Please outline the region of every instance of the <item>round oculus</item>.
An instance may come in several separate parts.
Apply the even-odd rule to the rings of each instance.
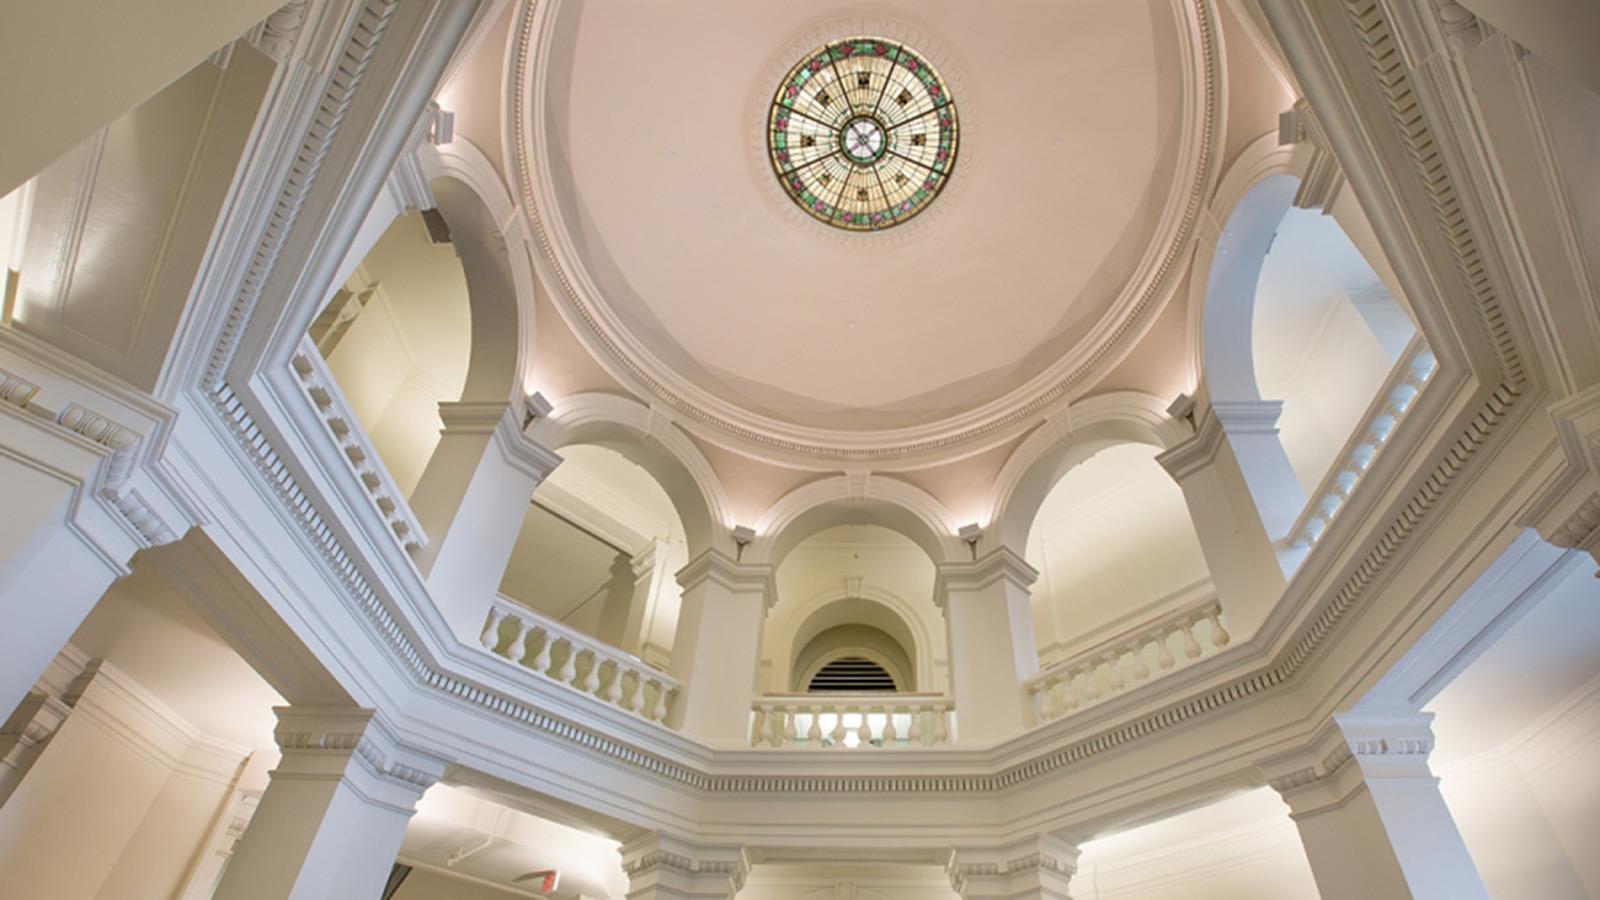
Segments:
[[[832,226],[852,231],[876,231],[904,223],[928,207],[953,173],[959,136],[956,103],[935,69],[915,49],[885,38],[853,37],[829,43],[801,59],[778,86],[769,115],[768,142],[773,170],[788,196],[811,216]]]

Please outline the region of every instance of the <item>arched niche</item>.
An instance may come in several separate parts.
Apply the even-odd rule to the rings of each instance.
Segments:
[[[943,692],[945,688],[946,643],[941,614],[926,596],[904,596],[880,578],[864,577],[857,583],[845,582],[805,596],[786,596],[780,588],[779,601],[769,616],[763,634],[762,689],[771,692],[804,691],[805,670],[820,664],[815,659],[803,658],[805,649],[824,632],[853,625],[879,632],[899,646],[904,656],[905,678],[896,680],[902,691]],[[874,649],[862,641],[847,646]],[[931,576],[922,580],[931,589]]]

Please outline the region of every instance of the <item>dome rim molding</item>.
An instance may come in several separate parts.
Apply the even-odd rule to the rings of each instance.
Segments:
[[[520,7],[509,37],[504,138],[524,226],[522,236],[558,311],[587,351],[605,371],[697,437],[728,450],[778,465],[813,470],[861,463],[885,470],[913,468],[961,459],[1015,438],[1086,392],[1129,353],[1176,292],[1220,166],[1216,157],[1226,116],[1219,28],[1210,0],[1170,0],[1179,34],[1182,109],[1193,112],[1180,118],[1173,185],[1186,187],[1170,192],[1149,248],[1109,309],[1068,353],[1022,384],[978,406],[932,422],[892,429],[855,431],[800,425],[748,410],[691,382],[658,358],[624,326],[604,300],[567,234],[549,167],[533,161],[551,159],[546,122],[534,100],[545,96],[556,14],[563,0],[540,0]]]

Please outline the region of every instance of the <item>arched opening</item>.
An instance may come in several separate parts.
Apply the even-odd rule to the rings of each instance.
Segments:
[[[1025,559],[1040,573],[1032,589],[1032,606],[1043,668],[1090,651],[1108,641],[1214,596],[1207,565],[1181,489],[1154,459],[1160,448],[1140,443],[1121,443],[1101,447],[1060,476],[1039,506],[1026,539]]]
[[[467,280],[446,225],[435,210],[427,214],[413,211],[396,218],[314,319],[306,335],[321,355],[344,400],[400,490],[409,497],[415,490],[443,428],[437,404],[459,398],[466,383],[472,347],[472,320]]]
[[[1420,349],[1414,325],[1358,206],[1349,201],[1334,202],[1329,213],[1293,206],[1298,180],[1290,174],[1272,174],[1253,184],[1229,213],[1207,276],[1202,325],[1204,390],[1226,433],[1269,537],[1289,545],[1308,506],[1327,493],[1324,482],[1349,467],[1350,444],[1373,427],[1390,397],[1393,378],[1413,364]],[[1291,567],[1296,557],[1284,556],[1281,563]]]
[[[668,492],[644,469],[611,447],[577,443],[562,448],[563,463],[534,491],[499,588],[501,595],[575,630],[625,650],[661,668],[670,660],[682,591],[673,576],[690,557],[684,525]]]
[[[1278,221],[1257,282],[1250,326],[1257,389],[1261,398],[1283,403],[1278,423],[1280,438],[1296,477],[1306,494],[1311,496],[1417,331],[1405,310],[1333,217],[1311,210],[1290,207]]]

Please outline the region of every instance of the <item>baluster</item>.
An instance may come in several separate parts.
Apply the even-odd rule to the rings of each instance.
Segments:
[[[586,694],[595,695],[599,689],[601,681],[600,674],[602,659],[597,652],[591,650],[585,652],[590,664],[581,685],[582,691]]]
[[[1099,699],[1101,692],[1098,676],[1098,662],[1092,661],[1081,667],[1084,674],[1085,695],[1086,699],[1091,701]]]
[[[949,732],[948,707],[942,704],[937,704],[933,707],[934,725],[934,744],[941,745],[949,743]]]
[[[1190,659],[1197,659],[1202,654],[1202,648],[1195,637],[1194,628],[1197,620],[1191,619],[1183,624],[1181,628],[1184,639],[1184,653]]]
[[[1170,648],[1170,642],[1171,632],[1164,630],[1157,641],[1158,653],[1157,659],[1159,667],[1163,670],[1170,670],[1175,664],[1175,659]]]
[[[814,749],[821,747],[823,735],[820,723],[822,709],[821,705],[812,705],[811,710],[811,721],[807,733],[808,746]]]
[[[603,696],[609,704],[619,705],[623,693],[622,682],[624,670],[620,664],[612,662],[612,676]]]
[[[894,721],[895,716],[901,711],[902,707],[885,706],[885,723],[882,730],[882,746],[888,747],[897,742],[898,736]]]
[[[1072,710],[1076,709],[1080,704],[1077,685],[1072,673],[1068,672],[1061,678],[1060,701],[1060,708],[1063,715]]]
[[[1070,681],[1058,676],[1051,679],[1047,685],[1049,701],[1049,718],[1053,719],[1063,717],[1068,712],[1071,693]]]
[[[566,647],[566,655],[556,679],[565,684],[572,684],[576,677],[576,670],[579,648],[574,643],[566,639],[562,639],[561,643]]]
[[[551,650],[554,642],[551,635],[546,629],[538,629],[541,642],[541,647],[532,665],[533,669],[541,674],[548,675],[552,665]]]
[[[514,663],[521,664],[527,656],[527,641],[532,629],[532,623],[518,618],[517,623],[518,630],[516,636],[508,649],[508,659]]]
[[[642,712],[645,699],[645,680],[639,673],[635,672],[633,682],[634,686],[628,697],[626,708],[631,713],[638,714]],[[620,673],[617,681],[621,681]]]
[[[913,746],[921,745],[926,746],[924,741],[925,733],[923,720],[925,712],[924,708],[920,706],[911,706],[910,711],[910,720],[908,734],[908,739]]]
[[[1132,666],[1131,671],[1135,681],[1144,681],[1151,675],[1150,670],[1143,656],[1144,645],[1138,641],[1126,648],[1132,657]]]
[[[669,704],[672,695],[676,691],[669,691],[664,684],[656,680],[652,680],[652,684],[657,688],[657,700],[651,718],[656,721],[664,722],[668,713]]]
[[[499,644],[499,629],[507,613],[497,608],[491,608],[489,620],[480,637],[480,642],[484,648],[493,653]]]
[[[1227,646],[1232,639],[1223,626],[1220,619],[1221,612],[1220,608],[1214,608],[1208,618],[1211,641],[1215,648],[1220,649]]]
[[[782,717],[781,728],[775,735],[778,746],[793,746],[798,738],[796,720],[798,709],[795,705],[785,705],[780,712]]]
[[[1112,692],[1120,691],[1125,685],[1125,681],[1121,671],[1120,651],[1112,651],[1106,658],[1109,675],[1108,683]]]
[[[859,749],[871,749],[872,730],[870,723],[870,713],[871,707],[864,705],[858,708],[862,720],[856,730]]]
[[[839,706],[836,715],[836,723],[830,734],[834,748],[843,748],[847,731],[844,718],[844,706]]]
[[[769,716],[769,707],[763,706],[754,707],[750,736],[750,747],[759,746],[763,736],[763,732],[767,725]]]

